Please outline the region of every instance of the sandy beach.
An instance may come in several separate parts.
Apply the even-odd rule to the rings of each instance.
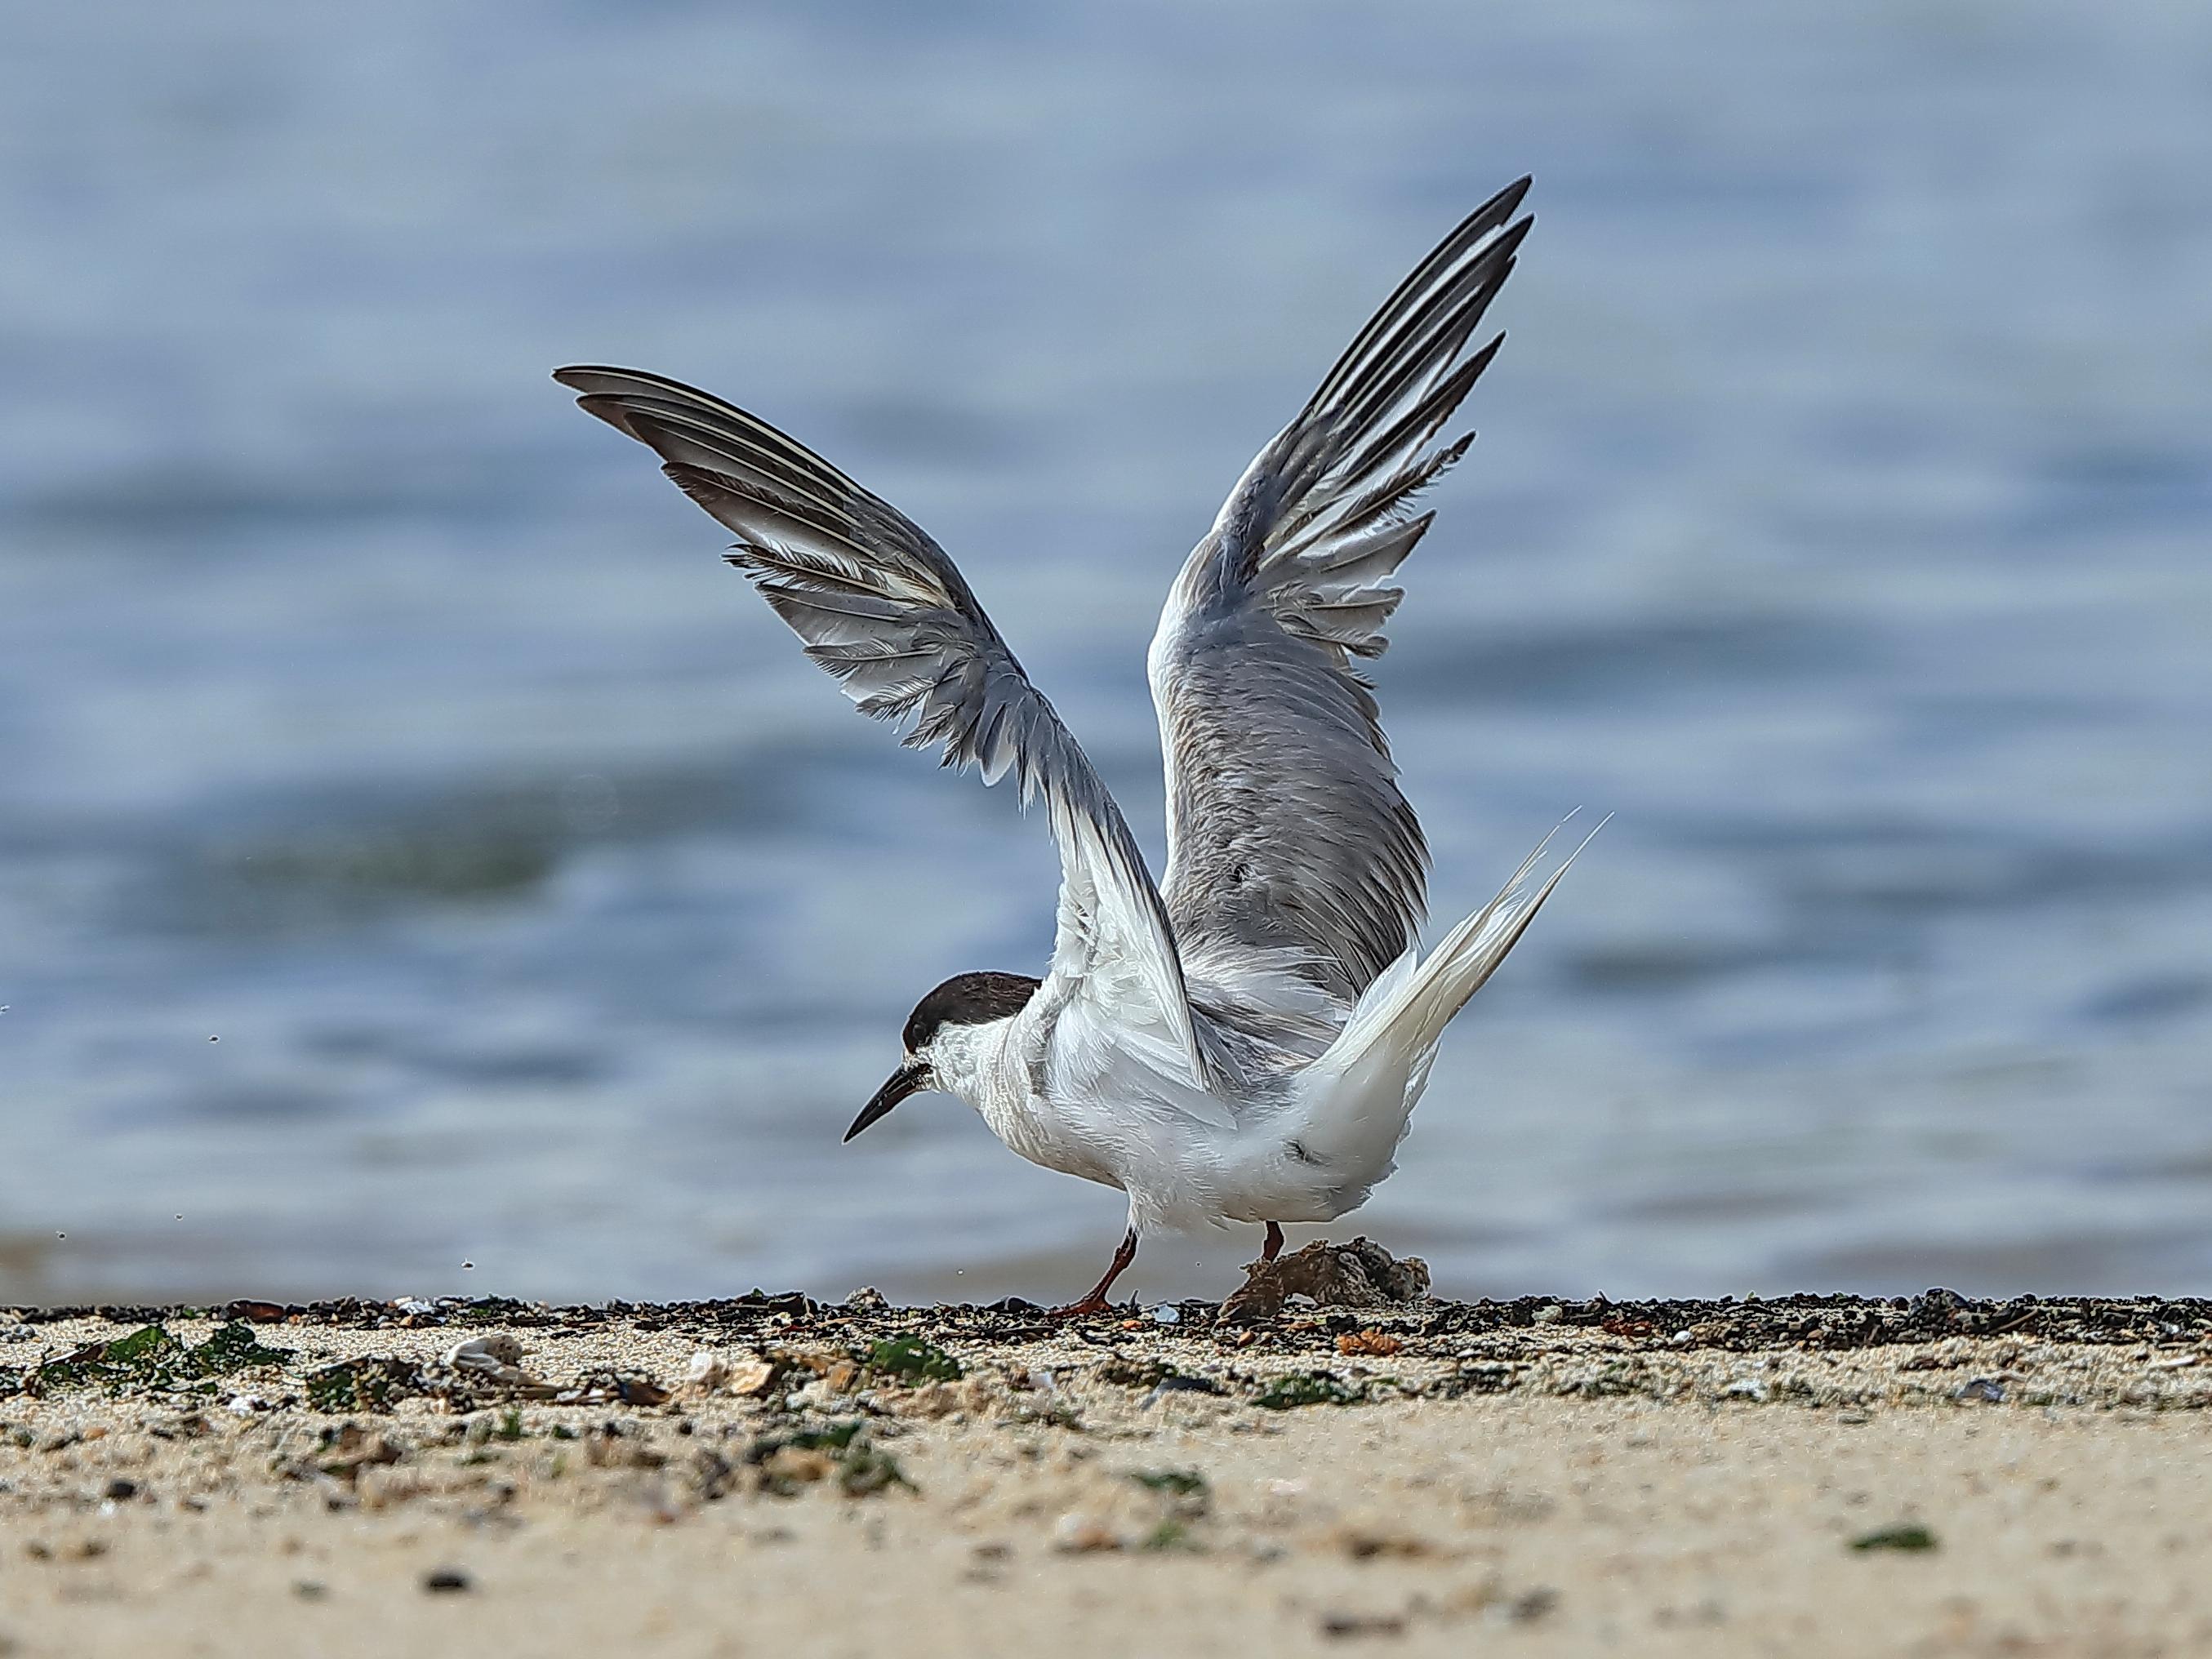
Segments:
[[[622,1655],[1343,1652],[2175,1655],[2212,1647],[2212,1302],[1805,1298],[1743,1303],[1422,1303],[1383,1310],[1304,1307],[1237,1328],[1199,1302],[1060,1325],[1025,1307],[897,1309],[866,1291],[837,1306],[771,1295],[686,1305],[556,1309],[496,1300],[0,1312],[0,1644],[8,1655],[489,1653]]]

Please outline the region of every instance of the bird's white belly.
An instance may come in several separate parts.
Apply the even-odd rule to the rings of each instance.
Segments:
[[[1090,1121],[1097,1115],[1024,1091],[1024,1097],[1009,1102],[996,1110],[988,1103],[981,1109],[987,1123],[1009,1149],[1042,1167],[1117,1188],[1127,1187],[1112,1143],[1094,1132]]]
[[[968,1097],[1006,1147],[1040,1166],[1124,1190],[1129,1196],[1132,1221],[1142,1230],[1191,1231],[1233,1222],[1326,1222],[1357,1206],[1388,1168],[1352,1170],[1316,1155],[1302,1142],[1305,1115],[1298,1091],[1287,1077],[1261,1085],[1251,1098],[1224,1101],[1161,1060],[1153,1046],[1129,1044],[1124,1032],[1075,1018],[1027,1043],[1018,1019],[992,1044],[974,1073],[975,1091]]]

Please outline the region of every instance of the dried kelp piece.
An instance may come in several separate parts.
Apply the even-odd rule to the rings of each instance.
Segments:
[[[1427,1264],[1419,1257],[1399,1259],[1363,1236],[1346,1245],[1317,1242],[1276,1261],[1254,1264],[1246,1284],[1223,1303],[1216,1323],[1226,1325],[1261,1322],[1276,1315],[1291,1297],[1303,1297],[1322,1306],[1383,1308],[1418,1303],[1427,1298],[1431,1280]]]

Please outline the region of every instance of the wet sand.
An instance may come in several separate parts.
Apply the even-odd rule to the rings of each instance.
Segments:
[[[2173,1655],[2212,1648],[2212,1302],[1801,1298],[1740,1304],[1425,1303],[1385,1310],[1291,1308],[1257,1327],[1215,1328],[1208,1304],[1058,1325],[1023,1309],[894,1309],[865,1291],[841,1306],[770,1296],[680,1306],[556,1309],[496,1301],[0,1312],[0,1651],[18,1655],[503,1653],[538,1655],[1449,1653]]]

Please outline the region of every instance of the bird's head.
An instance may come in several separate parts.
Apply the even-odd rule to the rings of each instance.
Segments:
[[[937,986],[917,1004],[905,1026],[902,1040],[906,1060],[865,1105],[845,1134],[847,1142],[878,1121],[909,1095],[936,1089],[974,1102],[981,1075],[982,1041],[1024,1010],[1041,983],[1036,977],[983,970],[957,975]]]

